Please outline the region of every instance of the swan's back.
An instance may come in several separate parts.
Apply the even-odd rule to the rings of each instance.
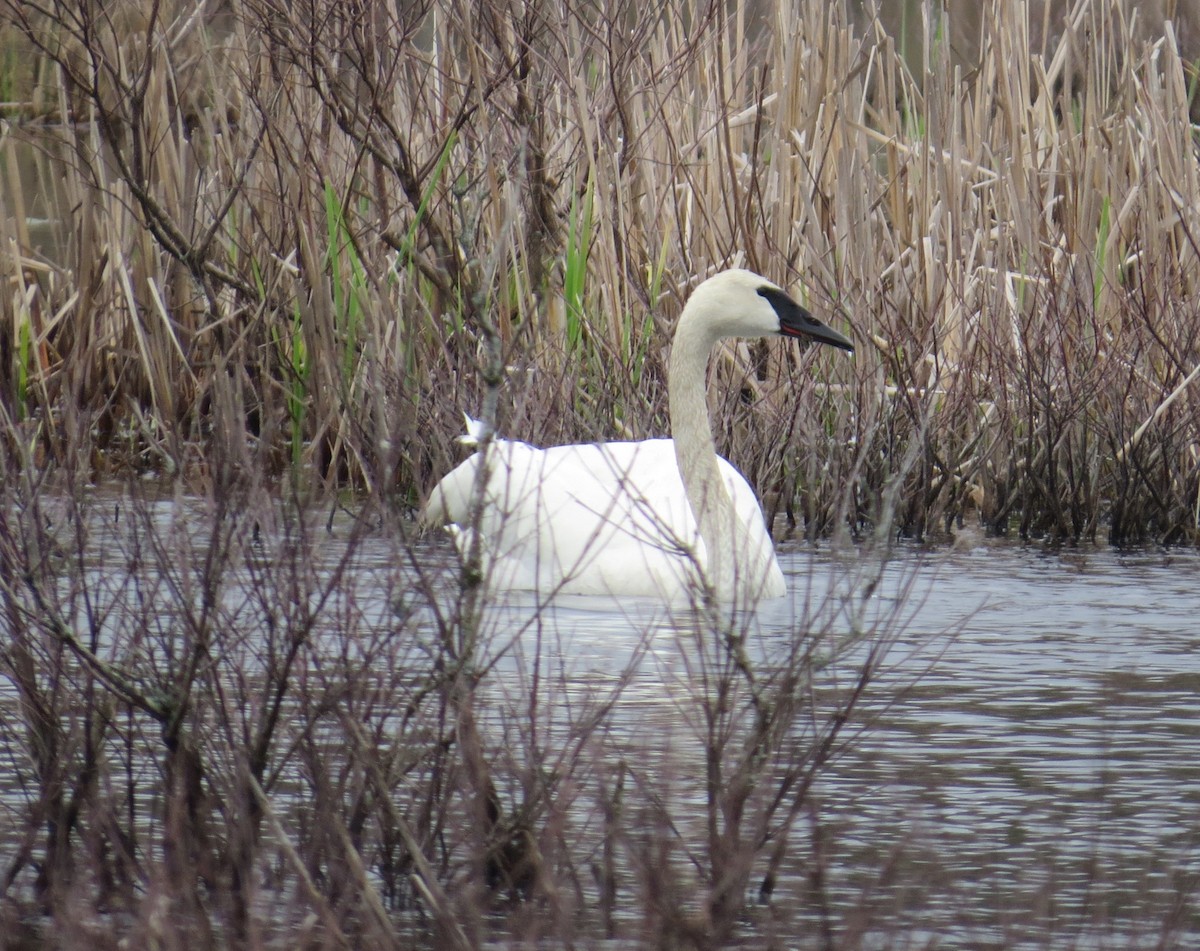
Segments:
[[[695,595],[707,557],[679,472],[673,440],[568,445],[540,450],[522,442],[494,441],[489,451],[490,471],[478,527],[489,583],[497,588],[559,593],[644,596],[677,600]],[[718,458],[721,475],[733,500],[741,532],[740,570],[758,578],[746,587],[766,597],[782,595],[785,585],[754,493],[744,478],[726,460]],[[477,453],[446,476],[434,490],[424,515],[426,521],[454,523],[456,541],[465,556],[472,541],[470,503],[481,455]]]

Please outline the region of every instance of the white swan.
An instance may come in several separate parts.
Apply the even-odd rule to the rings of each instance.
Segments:
[[[685,305],[675,331],[669,369],[669,412],[673,439],[570,445],[541,449],[519,442],[495,440],[490,444],[485,495],[478,521],[484,566],[492,587],[553,593],[640,595],[671,599],[694,596],[704,579],[718,598],[747,604],[786,593],[785,583],[756,496],[744,477],[715,451],[705,400],[706,367],[711,349],[721,338],[781,335],[807,338],[852,352],[849,339],[820,323],[776,285],[748,270],[722,271],[698,286]],[[476,453],[443,478],[434,489],[421,516],[425,524],[448,523],[464,556],[471,546],[471,500],[482,452]]]

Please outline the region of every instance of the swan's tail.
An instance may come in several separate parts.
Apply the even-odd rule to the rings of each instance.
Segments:
[[[468,494],[473,484],[474,472],[473,456],[444,477],[434,488],[419,514],[419,523],[424,528],[439,527],[465,519]],[[465,433],[456,438],[459,443],[470,448],[477,448],[488,432],[487,424],[464,413]]]
[[[469,447],[474,448],[478,446],[488,434],[488,428],[486,422],[473,418],[464,412],[464,417],[466,432],[457,438],[458,442]]]

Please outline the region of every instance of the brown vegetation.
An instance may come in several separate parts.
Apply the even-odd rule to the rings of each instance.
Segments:
[[[1029,25],[1002,7],[977,22],[980,56],[969,69],[944,37],[962,34],[961,22],[911,8],[924,42],[904,59],[877,21],[850,28],[836,7],[809,2],[728,18],[716,4],[663,9],[397,6],[260,0],[196,13],[191,5],[124,0],[108,4],[10,3],[6,40],[40,52],[22,123],[5,131],[6,167],[4,385],[7,437],[31,444],[41,465],[83,455],[99,474],[147,469],[201,476],[216,439],[268,473],[313,472],[322,482],[394,490],[414,502],[451,463],[462,410],[479,413],[486,385],[482,343],[492,335],[502,347],[501,431],[540,443],[663,432],[663,357],[669,322],[698,276],[741,261],[794,288],[836,326],[851,327],[861,346],[854,363],[812,365],[785,348],[731,348],[716,370],[738,381],[717,411],[722,449],[811,534],[869,523],[892,459],[915,438],[923,460],[904,491],[901,528],[918,535],[977,509],[992,530],[1075,539],[1107,531],[1114,542],[1196,539],[1196,415],[1190,375],[1197,365],[1194,216],[1200,195],[1189,110],[1193,77],[1168,23],[1155,26],[1122,5],[1082,4]],[[35,203],[58,238],[40,249],[28,225]]]
[[[683,610],[657,620],[618,614],[597,636],[617,640],[599,677],[574,668],[573,656],[597,631],[570,632],[549,610],[506,611],[482,601],[436,550],[406,542],[402,527],[363,517],[314,518],[297,498],[282,503],[258,471],[219,465],[208,497],[86,490],[81,472],[55,486],[28,461],[0,469],[8,490],[0,516],[0,946],[30,947],[309,948],[478,947],[484,941],[576,943],[615,937],[656,947],[717,948],[742,935],[796,934],[805,921],[828,917],[812,791],[895,633],[902,600],[882,610],[868,598],[816,598],[796,616],[789,637]],[[842,580],[869,595],[879,561],[867,561],[862,581]],[[786,899],[770,901],[781,880]]]
[[[894,630],[836,623],[814,603],[785,656],[753,662],[741,633],[696,615],[680,636],[682,738],[703,768],[699,794],[680,776],[657,773],[608,733],[627,680],[557,703],[575,685],[531,656],[512,695],[496,672],[526,633],[488,626],[489,606],[470,577],[435,572],[396,516],[456,461],[462,410],[498,416],[500,432],[542,443],[663,433],[669,322],[700,275],[740,262],[788,286],[859,345],[852,361],[777,345],[731,346],[715,361],[714,418],[720,447],[804,534],[899,529],[921,537],[976,513],[997,534],[1197,542],[1200,177],[1189,114],[1194,76],[1169,25],[1131,29],[1135,4],[1078,2],[1041,48],[1014,4],[995,4],[979,23],[978,61],[954,66],[946,20],[924,8],[920,50],[902,56],[882,23],[815,0],[729,15],[727,4],[346,3],[341,0],[244,0],[206,7],[165,0],[1,0],[5,48],[22,51],[0,140],[4,334],[0,338],[0,749],[16,776],[0,800],[20,803],[17,843],[0,868],[0,930],[66,946],[315,947],[475,946],[491,935],[568,943],[612,936],[660,947],[719,947],[746,934],[782,942],[815,919],[815,945],[837,946],[824,897],[821,833],[809,794]],[[367,488],[370,500],[331,546],[310,507],[321,487]],[[168,475],[161,501],[131,480],[115,495],[95,494],[93,480],[138,473]],[[854,676],[838,690],[817,690],[822,664],[853,649]],[[772,886],[785,873],[808,882],[804,903],[771,905]]]

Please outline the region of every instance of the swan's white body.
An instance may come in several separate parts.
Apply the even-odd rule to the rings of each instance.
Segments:
[[[520,442],[495,440],[488,451],[489,476],[478,528],[490,584],[499,589],[586,594],[618,594],[676,598],[684,592],[698,590],[699,569],[707,564],[707,553],[681,479],[673,439],[657,439],[638,442],[570,445],[541,449]],[[740,563],[754,563],[765,597],[784,593],[784,582],[755,495],[744,478],[724,458],[717,461],[744,535]],[[456,542],[465,556],[470,544],[470,502],[479,454],[446,475],[436,488],[426,517],[453,522]]]
[[[750,604],[786,593],[786,586],[756,496],[742,474],[715,453],[704,393],[707,362],[712,346],[723,337],[784,334],[810,337],[851,351],[850,341],[815,320],[776,286],[749,271],[731,269],[703,282],[688,300],[675,331],[669,376],[671,439],[574,445],[540,449],[519,442],[494,440],[486,450],[487,477],[477,521],[484,570],[493,588],[559,593],[650,596],[675,600],[709,589],[720,599]],[[478,452],[455,469],[436,486],[422,516],[427,523],[449,522],[464,556],[473,542],[471,501],[483,452]]]

